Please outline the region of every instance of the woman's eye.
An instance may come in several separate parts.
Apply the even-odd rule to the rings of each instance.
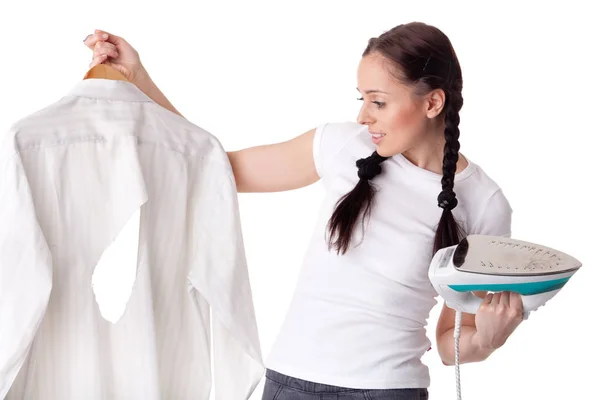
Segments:
[[[372,101],[372,103],[376,105],[378,109],[380,109],[384,107],[385,103],[383,102],[376,101]],[[356,100],[363,101],[365,100],[363,99],[365,98],[361,97]]]

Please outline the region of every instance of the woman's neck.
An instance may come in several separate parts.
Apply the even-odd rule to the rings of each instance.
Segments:
[[[441,133],[426,135],[426,138],[418,145],[404,152],[403,156],[416,166],[423,169],[442,175],[445,140],[442,129]],[[457,167],[456,174],[465,169],[468,163],[464,156],[459,153],[459,159],[457,163]]]

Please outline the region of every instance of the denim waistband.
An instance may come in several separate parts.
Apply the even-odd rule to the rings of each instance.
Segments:
[[[267,378],[280,384],[288,387],[301,390],[306,392],[319,393],[333,393],[350,392],[354,391],[358,392],[363,389],[355,389],[335,386],[307,381],[301,379],[288,376],[269,369],[267,369],[265,374]]]

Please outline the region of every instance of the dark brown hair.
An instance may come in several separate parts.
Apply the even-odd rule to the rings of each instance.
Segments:
[[[441,248],[458,244],[464,234],[452,215],[452,211],[458,203],[454,189],[454,180],[459,153],[459,112],[463,105],[461,68],[449,38],[437,28],[420,22],[415,22],[398,26],[375,38],[370,38],[362,57],[375,53],[382,55],[394,68],[394,77],[404,84],[413,88],[416,94],[423,95],[439,88],[445,92],[445,102],[441,114],[445,119],[445,142],[443,162],[443,176],[441,180],[441,191],[437,199],[438,206],[443,209],[434,240],[434,253]],[[361,213],[363,226],[370,213],[375,190],[370,181],[381,172],[381,163],[387,159],[374,152],[371,156],[357,161],[359,180],[355,188],[339,200],[328,225],[329,237],[329,249],[334,248],[337,253],[346,253],[349,248],[353,231]]]

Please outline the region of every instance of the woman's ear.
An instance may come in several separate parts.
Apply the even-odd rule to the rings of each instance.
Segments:
[[[436,118],[443,110],[446,98],[445,93],[442,89],[436,89],[429,93],[426,97],[426,108],[427,106],[426,113],[427,117],[431,119]]]

